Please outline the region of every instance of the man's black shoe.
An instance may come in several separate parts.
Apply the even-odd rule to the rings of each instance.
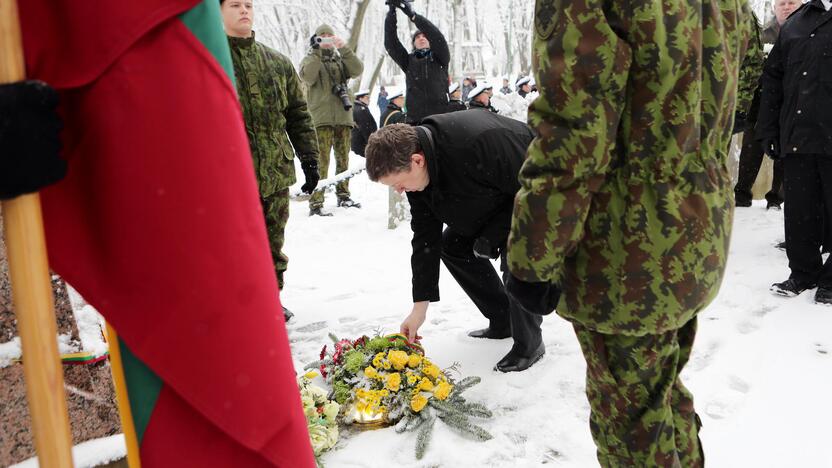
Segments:
[[[283,310],[285,322],[289,322],[289,321],[294,315],[290,310],[284,307],[283,306]]]
[[[311,207],[310,209],[309,216],[313,216],[314,215],[326,217],[331,216],[333,216],[333,214],[328,212],[324,212],[321,207]]]
[[[792,278],[780,283],[776,283],[771,286],[770,291],[776,295],[787,297],[795,297],[806,290],[814,288],[816,285],[813,283],[808,283],[800,282]]]
[[[828,287],[818,287],[815,297],[815,303],[820,304],[828,305],[832,305],[832,288]]]
[[[767,205],[766,208],[767,210],[772,209],[779,211],[782,209],[781,204],[777,202],[773,201],[767,201]]]
[[[348,208],[351,207],[357,208],[361,208],[361,204],[352,200],[351,198],[347,197],[346,198],[338,199],[337,204],[338,207],[344,207]]]
[[[545,346],[541,343],[539,347],[534,351],[530,357],[520,356],[511,351],[496,364],[494,369],[503,373],[512,372],[518,372],[526,370],[542,358],[545,353]]]
[[[511,333],[509,329],[503,330],[496,330],[489,327],[483,329],[475,330],[468,333],[468,336],[475,338],[496,339],[503,339],[511,337]]]
[[[743,195],[737,195],[735,192],[735,206],[738,207],[751,207],[752,205],[752,200],[749,198]]]

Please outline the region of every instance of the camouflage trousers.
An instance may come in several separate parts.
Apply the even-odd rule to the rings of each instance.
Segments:
[[[587,363],[587,375],[586,390],[591,409],[590,426],[600,464],[604,467],[704,467],[704,457],[698,435],[701,422],[694,409],[692,394],[686,389],[679,378],[679,374],[689,358],[697,327],[695,317],[680,329],[658,335],[633,336],[600,334],[574,323],[574,327]]]
[[[319,160],[319,165],[318,169],[322,180],[328,177],[331,150],[334,149],[336,164],[336,174],[346,171],[348,168],[352,127],[341,125],[336,126],[322,126],[316,127],[318,140]],[[339,200],[349,198],[350,194],[348,186],[350,180],[345,180],[336,184],[336,194]],[[310,199],[310,208],[322,207],[324,202],[324,189],[313,193]]]
[[[289,216],[289,188],[278,191],[266,198],[261,198],[268,238],[274,265],[280,289],[282,290],[284,285],[283,275],[287,268],[289,258],[282,252],[285,236],[284,237],[285,229]]]

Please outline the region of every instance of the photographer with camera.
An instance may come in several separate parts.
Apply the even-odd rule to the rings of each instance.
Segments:
[[[353,98],[347,85],[348,79],[360,77],[363,70],[363,64],[341,38],[335,35],[333,29],[328,25],[320,25],[310,39],[310,50],[300,64],[300,76],[306,85],[309,108],[318,135],[319,171],[321,178],[327,177],[331,150],[334,149],[336,162],[336,173],[347,171],[352,129],[354,122],[351,109]],[[336,190],[338,207],[351,207],[360,208],[360,204],[351,200],[347,180],[337,183]],[[310,215],[331,216],[332,214],[323,211],[324,191],[316,191],[310,199]]]
[[[389,55],[406,74],[406,102],[407,118],[409,123],[417,123],[429,115],[444,113],[448,111],[448,69],[450,58],[450,52],[445,38],[436,26],[422,16],[413,11],[410,0],[387,0],[389,11],[385,20],[385,47]],[[397,34],[397,25],[396,8],[400,8],[418,29],[412,36],[413,51],[408,53],[399,40]]]

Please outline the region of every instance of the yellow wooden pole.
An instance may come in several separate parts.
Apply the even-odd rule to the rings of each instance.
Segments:
[[[13,292],[13,304],[18,323],[23,355],[24,374],[35,445],[40,466],[57,468],[72,467],[71,435],[64,390],[63,375],[56,340],[57,333],[51,282],[49,274],[39,195],[27,194],[2,203],[3,216],[10,275]],[[25,72],[16,0],[0,0],[0,84],[24,79]]]
[[[131,410],[124,371],[122,358],[120,352],[119,340],[117,334],[113,328],[107,323],[106,325],[107,337],[111,368],[119,413],[123,432],[125,437],[128,467],[131,468],[141,468],[140,455],[138,442]]]

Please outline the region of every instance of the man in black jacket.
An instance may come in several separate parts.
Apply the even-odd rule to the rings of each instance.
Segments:
[[[514,344],[509,353],[495,365],[495,369],[504,372],[525,370],[541,358],[545,351],[540,328],[542,317],[524,311],[508,294],[490,260],[499,258],[505,279],[505,247],[510,227],[514,196],[519,188],[518,173],[534,135],[524,123],[488,112],[466,111],[428,117],[419,126],[397,125],[382,128],[370,137],[366,150],[367,172],[370,179],[389,186],[398,192],[407,192],[412,217],[411,224],[413,232],[411,261],[414,305],[410,314],[401,325],[401,332],[413,340],[424,322],[429,303],[439,300],[438,280],[440,259],[480,311],[490,321],[487,328],[470,332],[469,337],[496,339],[514,337]]]
[[[778,295],[795,296],[806,290],[819,286],[814,299],[816,303],[832,304],[832,256],[823,264],[820,249],[823,239],[824,218],[832,220],[832,105],[832,62],[828,56],[832,39],[832,14],[823,0],[812,0],[796,10],[782,26],[779,36],[765,64],[762,80],[763,87],[756,133],[766,153],[774,159],[782,158],[784,163],[785,214],[786,246],[791,274],[788,280],[772,285],[772,291]]]
[[[370,97],[369,90],[361,90],[356,94],[356,98],[353,108],[353,115],[354,125],[351,136],[351,148],[354,153],[364,157],[364,151],[370,134],[377,130],[377,125],[368,107]]]
[[[450,52],[445,38],[435,25],[422,16],[413,12],[410,2],[403,0],[388,0],[389,10],[385,20],[385,47],[389,55],[406,74],[406,104],[408,123],[416,123],[429,115],[444,113],[448,111],[447,105],[448,67],[450,59]],[[413,51],[409,54],[399,40],[397,34],[396,8],[400,8],[418,29],[412,36]]]
[[[379,127],[383,127],[389,125],[399,123],[404,123],[406,120],[406,115],[404,112],[403,107],[405,99],[401,92],[395,92],[390,94],[387,106],[380,117]]]

